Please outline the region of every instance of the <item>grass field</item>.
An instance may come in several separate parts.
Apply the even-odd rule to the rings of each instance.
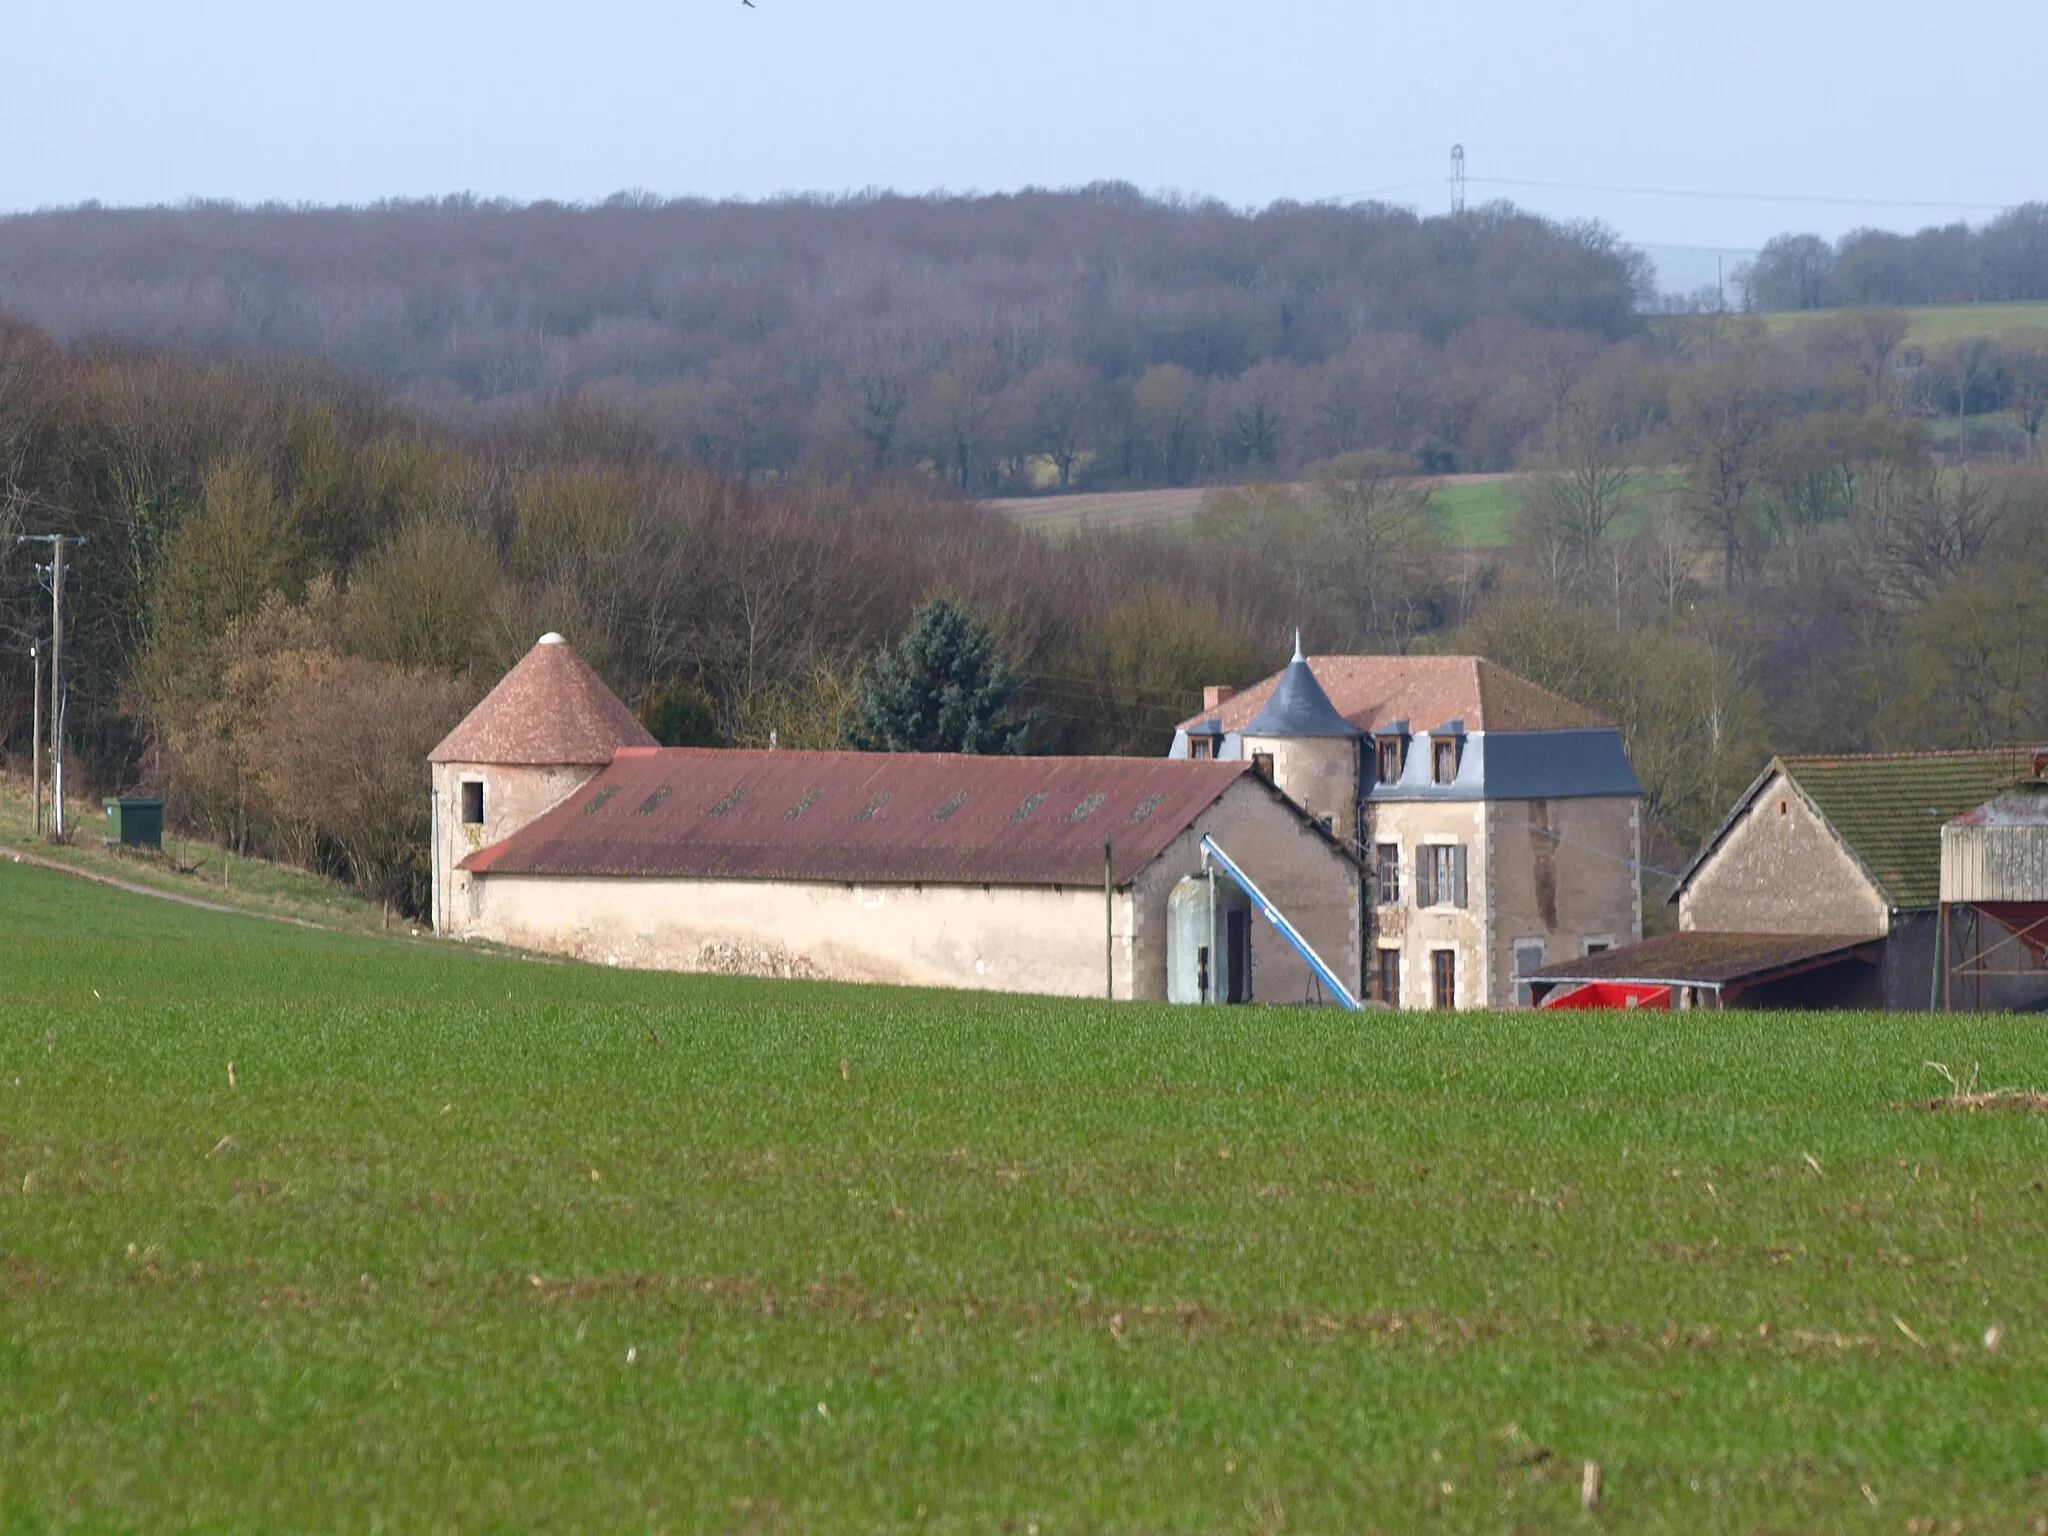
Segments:
[[[217,845],[196,841],[166,829],[161,851],[113,849],[106,845],[104,805],[66,799],[70,841],[54,846],[35,837],[30,782],[24,778],[0,774],[0,846],[102,877],[257,914],[359,932],[403,929],[375,903],[363,900],[339,884],[320,875],[264,861],[233,856]]]
[[[2027,1530],[2048,1510],[2048,1117],[1895,1108],[1939,1088],[1923,1061],[1980,1062],[1989,1083],[2048,1084],[2048,1037],[2032,1019],[1344,1015],[1284,1010],[1194,1011],[630,974],[482,956],[202,913],[0,862],[0,1528],[11,1530],[1248,1530]],[[1578,1512],[1581,1463],[1607,1469],[1599,1515]]]
[[[1199,515],[1206,488],[1192,487],[1174,489],[1093,493],[996,500],[989,505],[1032,530],[1056,537],[1080,531],[1140,531],[1176,534],[1190,531]],[[1493,547],[1508,543],[1518,475],[1474,475],[1445,477],[1428,482],[1444,518],[1448,541],[1460,547]]]
[[[989,505],[1030,529],[1058,538],[1079,531],[1142,531],[1176,533],[1190,531],[1200,512],[1205,489],[1198,488],[1096,493],[998,500]],[[1510,544],[1522,474],[1489,474],[1439,477],[1426,482],[1442,517],[1448,542],[1459,548],[1496,548]],[[1646,507],[1677,484],[1675,472],[1653,469],[1642,476],[1638,513],[1617,523],[1617,533],[1625,537],[1639,530]]]
[[[1994,335],[2011,329],[2048,328],[2048,302],[2021,302],[2011,303],[1930,305],[1910,307],[1905,312],[1911,317],[1909,340],[1925,344],[1965,336]],[[1771,312],[1762,317],[1771,333],[1783,333],[1844,312],[1837,310]]]

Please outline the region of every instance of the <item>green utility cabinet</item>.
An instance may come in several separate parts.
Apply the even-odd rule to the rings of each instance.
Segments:
[[[124,797],[105,801],[108,824],[108,846],[161,848],[164,805],[162,799]]]

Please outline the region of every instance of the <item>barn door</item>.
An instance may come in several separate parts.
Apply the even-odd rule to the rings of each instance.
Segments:
[[[1251,912],[1242,910],[1231,910],[1226,913],[1226,939],[1228,992],[1225,1001],[1230,1004],[1249,1003],[1251,996],[1251,947],[1250,940]]]

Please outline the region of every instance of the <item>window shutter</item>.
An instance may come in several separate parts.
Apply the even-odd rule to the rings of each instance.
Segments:
[[[1428,846],[1419,847],[1415,867],[1416,904],[1418,908],[1427,908],[1435,905],[1437,898],[1437,871],[1436,848]]]
[[[1468,907],[1467,866],[1467,847],[1461,844],[1451,850],[1451,872],[1453,889],[1452,904],[1460,908]]]

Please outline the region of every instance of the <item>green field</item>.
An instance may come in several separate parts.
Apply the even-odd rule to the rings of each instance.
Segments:
[[[221,847],[166,830],[160,850],[113,849],[107,846],[104,805],[67,798],[70,840],[61,846],[44,842],[35,835],[30,782],[24,778],[0,774],[0,850],[11,850],[108,880],[163,891],[190,900],[328,928],[362,932],[403,931],[407,925],[390,918],[376,903],[365,901],[341,885],[318,874],[260,860],[234,856]],[[45,814],[50,813],[45,789]]]
[[[2048,1084],[2048,1038],[2038,1020],[1758,1016],[1352,1016],[1294,1010],[1194,1011],[630,974],[485,956],[214,915],[0,862],[0,1527],[9,1530],[822,1530],[2036,1530],[2048,1496],[2048,1116],[1896,1108],[1939,1087],[1924,1061],[1981,1062],[1988,1083]],[[1578,1511],[1581,1463],[1607,1469],[1599,1515]]]
[[[1093,493],[998,500],[989,505],[1034,531],[1058,538],[1080,531],[1142,531],[1178,534],[1190,531],[1199,515],[1206,490],[1196,487],[1165,490]],[[1514,514],[1524,476],[1517,474],[1446,476],[1424,481],[1441,516],[1447,542],[1459,548],[1498,548],[1512,543]],[[1617,522],[1616,533],[1624,538],[1640,530],[1649,507],[1676,487],[1679,477],[1673,470],[1645,470],[1639,482],[1636,513]]]
[[[2006,303],[1929,305],[1909,307],[1905,311],[1912,320],[1908,340],[1924,344],[1966,336],[1994,335],[2011,329],[2048,328],[2048,302]],[[1845,312],[1840,310],[1770,312],[1761,317],[1772,334],[1781,334]]]
[[[989,505],[1030,529],[1056,538],[1080,531],[1190,533],[1201,511],[1205,488],[1189,487],[1164,490],[1086,493],[1000,500]],[[1446,540],[1458,547],[1498,547],[1510,542],[1518,475],[1473,475],[1427,481],[1443,518]]]

